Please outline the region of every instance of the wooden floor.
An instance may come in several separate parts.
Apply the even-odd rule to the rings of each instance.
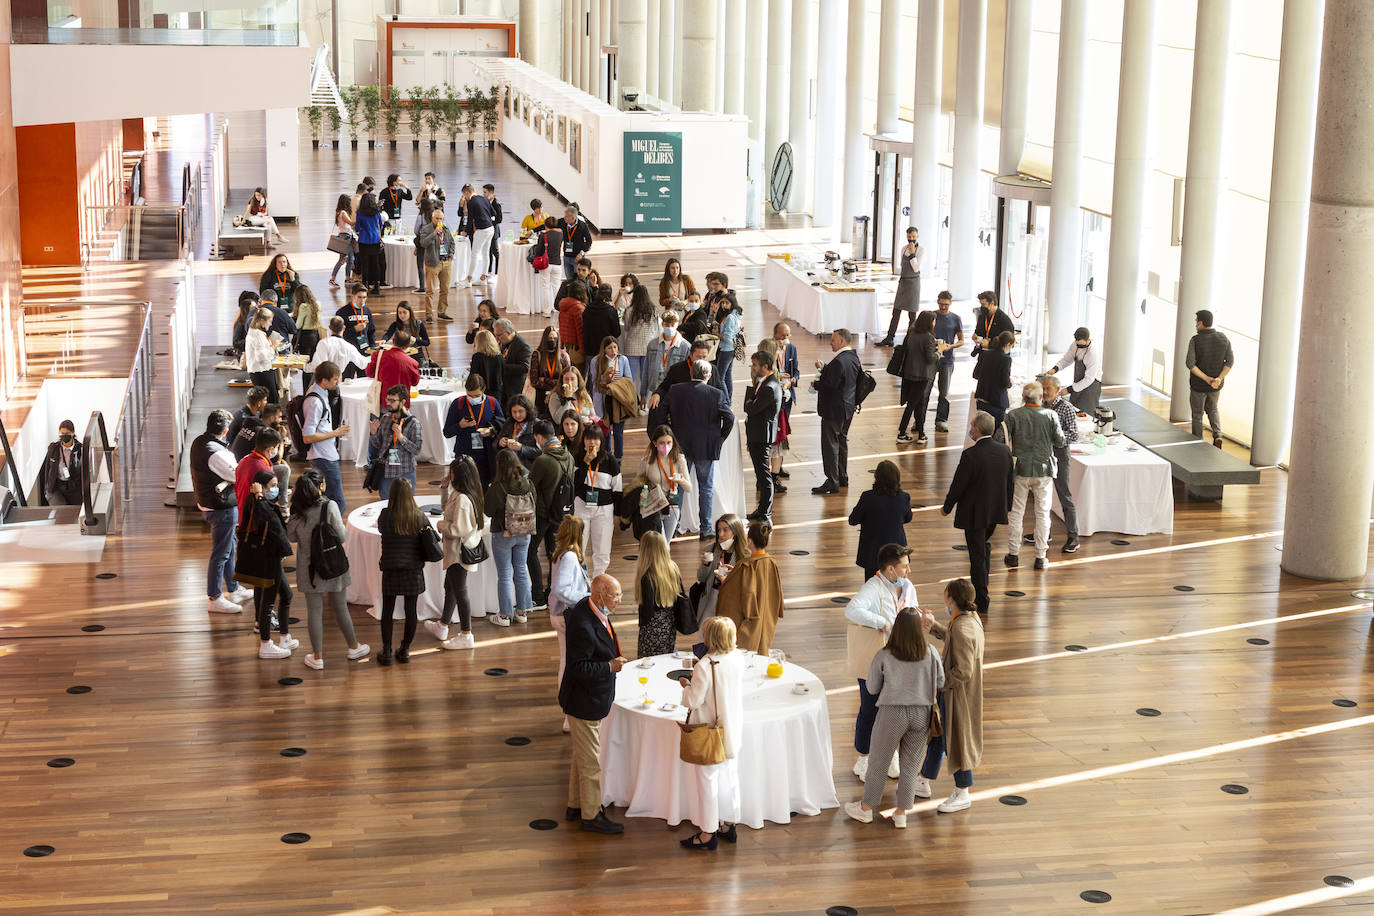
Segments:
[[[247,617],[206,617],[203,586],[209,533],[195,513],[164,508],[166,432],[152,420],[124,529],[97,565],[0,566],[0,910],[77,913],[813,913],[844,905],[865,913],[1073,913],[1093,910],[1083,891],[1110,893],[1106,912],[1166,914],[1211,913],[1313,891],[1312,911],[1372,912],[1374,892],[1327,886],[1326,876],[1374,877],[1374,670],[1369,603],[1350,596],[1363,582],[1312,583],[1278,570],[1286,476],[1266,469],[1259,486],[1229,488],[1222,503],[1192,502],[1178,489],[1173,536],[1085,537],[1082,552],[1044,572],[994,570],[987,644],[985,751],[971,810],[950,816],[924,809],[905,831],[851,822],[838,810],[741,833],[738,845],[700,856],[677,847],[690,828],[631,818],[622,838],[571,832],[562,821],[569,754],[555,702],[555,643],[544,615],[506,632],[478,620],[476,652],[420,652],[408,668],[344,663],[338,633],[327,630],[328,668],[314,673],[299,660],[258,661]],[[856,532],[843,522],[879,456],[896,459],[916,504],[938,506],[959,456],[956,436],[935,435],[925,450],[895,443],[897,387],[884,377],[852,429],[850,492],[820,499],[806,492],[821,480],[814,399],[803,397],[794,420],[791,491],[778,499],[773,550],[784,570],[789,604],[775,643],[828,685],[837,793],[843,802],[859,795],[850,742],[857,695],[845,671],[842,608],[830,600],[857,589]],[[306,146],[302,193],[310,214],[285,230],[291,256],[324,302],[332,257],[323,251],[333,199],[365,173],[438,171],[447,188],[493,179],[514,219],[529,196],[553,197],[503,153],[313,152]],[[591,251],[604,276],[657,274],[666,255],[680,250],[688,273],[726,269],[745,303],[747,338],[757,341],[777,317],[758,292],[768,233],[598,243]],[[929,507],[908,528],[921,601],[938,604],[939,580],[968,573],[961,534]],[[226,342],[237,291],[256,284],[263,258],[198,266],[201,343]],[[441,362],[466,365],[468,349],[454,325],[431,330]],[[630,542],[618,534],[611,572],[631,581]],[[824,341],[796,333],[804,364],[822,355]],[[355,608],[360,637],[377,645],[375,623]],[[360,473],[344,469],[350,501],[362,501]],[[406,294],[394,291],[371,303],[379,315]],[[528,822],[557,817],[558,830],[538,833]],[[680,543],[674,553],[691,565],[696,543]],[[56,849],[44,859],[21,855],[39,843]],[[887,355],[868,346],[860,356],[877,367]],[[287,832],[309,833],[306,845],[283,845]],[[936,802],[952,788],[946,773],[936,785]],[[969,390],[967,363],[959,364],[960,392]],[[618,624],[633,644],[633,613]],[[1025,806],[998,804],[1004,795],[1024,796]],[[493,665],[510,669],[504,678],[482,676]],[[167,403],[159,381],[153,416]]]

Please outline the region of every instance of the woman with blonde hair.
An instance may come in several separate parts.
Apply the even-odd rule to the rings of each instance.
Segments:
[[[716,539],[705,552],[697,576],[697,584],[693,589],[693,601],[699,622],[715,615],[721,586],[731,570],[743,556],[747,556],[746,533],[743,521],[734,513],[728,513],[718,518],[715,524]]]
[[[297,324],[297,331],[293,344],[294,351],[313,359],[316,348],[320,340],[329,336],[327,324],[322,320],[319,303],[312,290],[307,285],[300,285],[296,291],[291,316]],[[308,390],[312,382],[312,372],[303,372],[302,382],[303,390]]]
[[[725,760],[718,764],[695,767],[697,786],[690,821],[699,828],[693,836],[679,841],[684,848],[698,850],[716,850],[720,838],[732,843],[737,841],[736,823],[740,815],[740,795],[737,757],[742,737],[743,710],[742,695],[743,658],[736,652],[736,626],[729,618],[714,615],[703,622],[700,630],[707,653],[693,667],[691,680],[679,678],[683,688],[682,705],[689,710],[689,721],[700,724],[719,723],[723,733]]]
[[[276,355],[276,349],[268,335],[274,314],[269,309],[260,308],[251,315],[245,340],[244,366],[254,384],[262,387],[268,392],[268,402],[275,404],[279,403],[277,375],[273,365]]]
[[[473,339],[474,351],[471,358],[469,372],[480,376],[487,381],[486,393],[504,405],[505,395],[503,391],[504,363],[499,346],[493,333],[485,327],[476,332]]]
[[[934,636],[945,641],[942,657],[946,683],[937,700],[944,733],[930,742],[915,790],[916,797],[929,798],[931,793],[929,782],[938,776],[942,759],[947,749],[956,789],[937,809],[943,814],[970,808],[969,788],[974,784],[972,771],[981,761],[982,739],[982,672],[984,652],[984,631],[976,608],[974,588],[968,579],[956,579],[947,584],[944,595],[946,612],[950,619],[946,624],[937,623],[932,612],[923,611],[924,626]]]
[[[641,658],[672,653],[676,643],[676,631],[674,617],[674,603],[683,590],[680,569],[671,557],[667,541],[659,531],[648,531],[640,538],[639,557],[636,573],[639,589],[639,616],[638,655]]]
[[[582,372],[573,365],[564,369],[560,377],[559,386],[550,393],[549,402],[550,415],[561,420],[565,412],[572,411],[578,415],[584,426],[589,425],[599,418],[592,398],[587,390]]]
[[[566,665],[566,621],[563,615],[570,608],[590,594],[590,580],[587,574],[582,546],[585,530],[584,521],[570,514],[564,517],[557,530],[551,566],[548,605],[551,626],[557,637],[559,656],[559,666],[556,687],[561,685]],[[569,731],[569,724],[565,715],[563,725],[564,732]]]

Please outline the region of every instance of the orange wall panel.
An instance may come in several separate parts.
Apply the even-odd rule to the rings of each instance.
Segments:
[[[21,277],[20,212],[15,129],[13,123],[10,66],[11,14],[8,4],[0,4],[0,403],[9,402],[26,361],[21,307],[22,293]]]
[[[72,265],[80,263],[80,218],[78,200],[76,133],[74,123],[16,127],[17,171],[23,177],[19,184],[19,218],[22,262],[27,265]]]

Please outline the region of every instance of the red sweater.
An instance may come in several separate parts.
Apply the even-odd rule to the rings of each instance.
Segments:
[[[559,319],[559,329],[561,342],[564,347],[572,346],[581,350],[583,346],[583,313],[586,307],[580,300],[569,297],[562,300],[558,305]]]
[[[417,362],[402,350],[394,346],[376,350],[372,355],[366,371],[367,376],[377,379],[381,383],[382,394],[381,400],[384,406],[386,393],[394,385],[404,386],[408,393],[412,387],[419,383],[420,376]],[[409,396],[404,401],[409,407]]]
[[[241,522],[244,515],[245,503],[250,494],[250,490],[255,476],[261,471],[273,472],[272,464],[260,452],[253,450],[236,465],[235,490]]]

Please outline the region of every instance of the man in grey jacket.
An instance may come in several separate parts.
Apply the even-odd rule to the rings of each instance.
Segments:
[[[1009,411],[1004,422],[1008,445],[1012,452],[1015,474],[1012,505],[1008,520],[1008,552],[1003,560],[1008,568],[1019,566],[1018,552],[1022,536],[1022,524],[1029,496],[1035,500],[1035,570],[1047,569],[1046,555],[1048,543],[1051,492],[1056,474],[1055,450],[1066,446],[1066,439],[1055,414],[1041,406],[1043,391],[1039,382],[1030,382],[1022,388],[1022,406]]]
[[[424,252],[425,270],[425,319],[432,324],[435,320],[434,297],[437,291],[439,299],[437,318],[446,322],[453,320],[447,312],[453,254],[455,250],[455,241],[452,233],[445,224],[442,210],[434,209],[430,222],[421,226],[416,237],[416,244]]]

